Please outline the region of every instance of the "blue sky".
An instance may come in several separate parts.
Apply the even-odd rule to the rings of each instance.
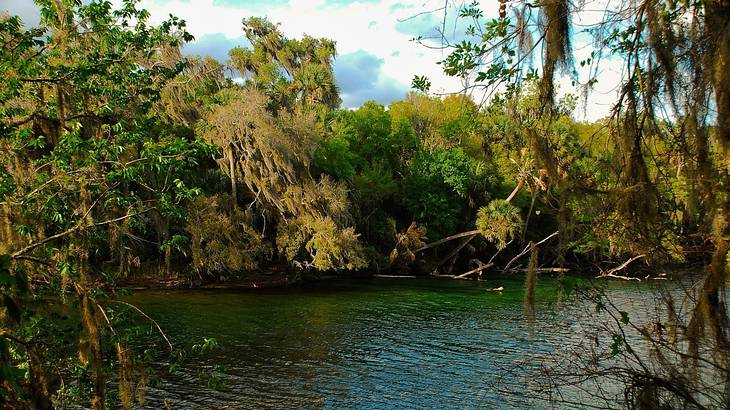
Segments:
[[[209,55],[225,62],[229,48],[248,44],[242,34],[241,19],[253,16],[263,16],[281,24],[281,29],[286,36],[298,38],[304,34],[336,40],[338,52],[334,67],[344,106],[348,108],[356,107],[371,99],[386,105],[405,96],[414,75],[426,75],[431,79],[433,92],[456,92],[462,87],[459,80],[443,75],[437,62],[446,56],[442,51],[429,49],[411,40],[418,36],[428,37],[436,34],[436,27],[441,25],[442,12],[422,13],[443,7],[443,0],[142,0],[140,6],[150,10],[152,23],[160,22],[172,14],[186,20],[190,31],[197,39],[185,47],[184,52],[191,54]],[[616,70],[609,67],[599,83],[597,92],[590,96],[586,119],[594,119],[604,116],[615,98]],[[13,14],[18,14],[31,24],[38,22],[38,14],[31,0],[4,0],[0,10],[7,8]],[[499,2],[495,0],[484,0],[481,7],[487,17],[496,15]],[[461,38],[466,24],[455,27],[452,21],[447,27],[447,34]],[[568,78],[561,80],[561,92],[577,92],[571,86]],[[580,54],[590,54],[591,47],[578,47],[576,62],[585,57]],[[587,15],[585,23],[596,17]],[[449,3],[456,6],[461,3],[457,0]],[[595,2],[608,0],[586,0]]]

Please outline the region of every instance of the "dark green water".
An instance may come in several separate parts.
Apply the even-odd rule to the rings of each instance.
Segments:
[[[189,346],[206,337],[215,337],[220,345],[209,354],[189,359],[187,365],[175,374],[164,376],[162,383],[147,393],[149,407],[160,407],[165,399],[175,408],[526,408],[545,407],[547,403],[533,401],[540,393],[537,382],[541,362],[575,341],[583,322],[576,304],[559,298],[557,281],[541,278],[538,289],[536,315],[530,319],[523,311],[523,285],[519,279],[482,282],[415,279],[372,279],[360,281],[335,282],[315,287],[249,292],[207,291],[144,291],[128,299],[156,319],[175,344]],[[613,297],[632,314],[653,304],[648,287],[631,283],[614,284]],[[226,383],[222,391],[207,387],[199,372],[209,372],[216,363],[226,369],[215,373]],[[485,290],[504,285],[504,292],[496,293]]]

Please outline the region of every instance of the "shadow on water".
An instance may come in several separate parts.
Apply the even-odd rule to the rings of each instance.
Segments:
[[[156,319],[176,345],[190,346],[205,337],[215,337],[220,346],[204,358],[194,358],[175,374],[164,376],[161,385],[148,391],[148,406],[157,407],[167,399],[173,408],[259,408],[270,407],[341,408],[437,408],[530,407],[535,387],[529,369],[571,339],[580,323],[575,320],[576,310],[567,303],[558,303],[558,283],[554,279],[542,278],[535,290],[535,303],[531,309],[524,303],[525,285],[521,277],[482,282],[417,279],[372,279],[336,282],[287,289],[234,292],[224,291],[143,291],[128,299]],[[209,370],[216,364],[224,364],[225,389],[209,389],[199,378],[201,370]],[[628,300],[645,292],[638,286],[620,285],[617,292]],[[487,291],[498,286],[504,286],[502,293]]]

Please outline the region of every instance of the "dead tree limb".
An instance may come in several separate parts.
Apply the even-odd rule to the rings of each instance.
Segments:
[[[174,350],[172,345],[170,341],[162,329],[156,321],[149,316],[136,306],[130,303],[118,300],[111,300],[111,302],[121,304],[129,307],[135,310],[141,315],[150,321],[157,329],[160,334],[166,342],[171,352]]]
[[[150,208],[140,212],[129,214],[116,218],[100,222],[88,224],[84,224],[84,219],[78,222],[77,224],[63,232],[53,235],[36,242],[32,243],[10,255],[12,259],[17,259],[25,254],[46,243],[69,235],[81,230],[110,224],[129,218],[145,213],[154,208]]]
[[[524,186],[526,182],[524,178],[520,178],[518,182],[518,184],[506,200],[506,202],[511,202],[511,201]]]
[[[475,234],[465,238],[459,246],[458,246],[453,250],[445,257],[440,261],[438,262],[437,267],[441,266],[453,257],[462,249],[473,239],[479,234]]]
[[[568,268],[560,268],[552,267],[550,268],[536,268],[536,272],[541,273],[565,273],[570,271],[570,269]],[[526,271],[529,269],[527,268],[523,269],[519,269],[522,271]]]
[[[433,242],[425,245],[415,250],[415,252],[420,252],[439,245],[447,242],[452,240],[468,236],[475,236],[481,232],[478,230],[471,230],[473,231],[468,231],[456,234]]]
[[[629,259],[621,265],[608,271],[603,273],[596,277],[596,279],[606,278],[608,277],[617,279],[628,280],[632,280],[641,281],[641,279],[636,277],[630,277],[618,275],[614,274],[626,268],[630,264],[639,259],[647,257],[645,254],[642,254]]]
[[[492,263],[487,263],[489,264],[484,264],[476,268],[462,274],[452,277],[455,279],[461,279],[466,277],[472,274],[477,273],[483,270],[493,267],[495,265]]]
[[[511,260],[509,262],[505,267],[502,272],[506,272],[512,264],[518,260],[520,258],[530,252],[530,245],[527,245],[521,253],[516,256]],[[560,231],[555,231],[555,232],[545,238],[539,242],[535,244],[535,246],[539,246],[558,234],[559,232]]]

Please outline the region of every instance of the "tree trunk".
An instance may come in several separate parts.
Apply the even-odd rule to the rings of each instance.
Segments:
[[[509,204],[512,200],[519,192],[524,186],[525,184],[525,180],[524,178],[520,178],[518,182],[518,184],[506,200]]]

